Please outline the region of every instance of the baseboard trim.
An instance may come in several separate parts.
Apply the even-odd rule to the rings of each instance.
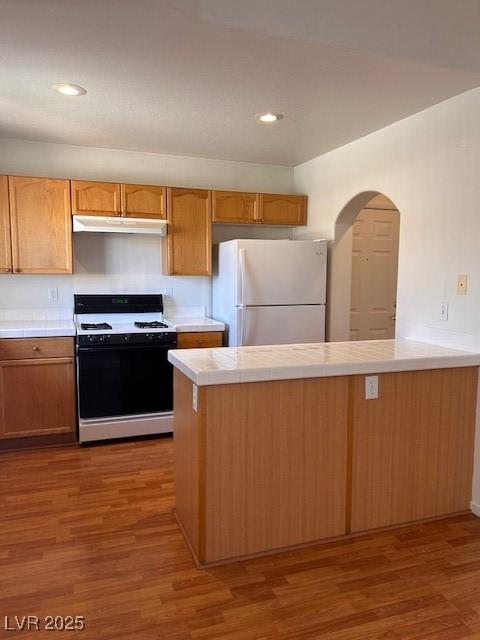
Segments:
[[[470,504],[470,508],[473,514],[477,516],[478,517],[480,517],[480,504],[472,502]]]

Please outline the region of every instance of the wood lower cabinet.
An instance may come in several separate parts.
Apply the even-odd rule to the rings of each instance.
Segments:
[[[365,376],[356,376],[353,381],[352,486],[351,531],[356,532],[469,510],[472,481],[477,379],[478,371],[475,367],[386,374],[379,376],[379,399],[365,400]]]
[[[122,204],[122,215],[126,217],[152,218],[165,219],[167,214],[167,191],[166,187],[129,184],[121,184]]]
[[[87,181],[76,181],[71,181],[71,208],[72,214],[106,216],[120,216],[122,212],[121,201],[121,185],[116,183],[97,182]]]
[[[0,273],[11,273],[13,268],[12,262],[11,249],[10,214],[9,209],[8,176],[0,176]]]
[[[73,340],[69,338],[52,338],[47,341],[32,339],[12,340],[13,345],[7,346],[9,339],[0,340],[0,440],[68,434],[74,435],[76,422],[75,417],[75,382],[73,348]],[[59,357],[48,357],[48,354],[67,353],[71,355]],[[37,353],[43,353],[46,357],[38,357]],[[4,360],[5,355],[10,356],[10,360]],[[59,340],[58,345],[53,344],[55,340]]]
[[[307,197],[300,195],[270,194],[260,194],[259,217],[259,221],[264,224],[297,226],[306,224],[307,220]]]
[[[166,271],[172,275],[211,275],[212,271],[211,205],[211,191],[199,189],[167,188],[167,212],[168,230],[166,240],[167,255],[166,260]]]
[[[177,334],[177,348],[208,348],[223,347],[223,332],[183,332]]]
[[[254,224],[258,220],[259,200],[259,195],[255,193],[236,192],[228,191],[212,191],[212,222],[218,222],[244,224]]]
[[[13,272],[18,273],[72,273],[72,239],[70,197],[70,182],[66,180],[24,177],[9,177],[9,193]]]

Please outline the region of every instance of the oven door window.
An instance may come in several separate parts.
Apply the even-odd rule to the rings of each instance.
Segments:
[[[131,347],[79,348],[78,356],[79,415],[83,419],[133,415],[171,411],[173,407],[173,369],[167,358],[167,348],[147,346],[145,347]]]

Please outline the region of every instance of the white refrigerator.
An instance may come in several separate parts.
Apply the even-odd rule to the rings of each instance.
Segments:
[[[239,239],[220,243],[216,248],[212,295],[212,314],[214,318],[225,323],[228,330],[228,346],[265,345],[296,343],[325,342],[325,317],[327,249],[325,240],[308,241]]]

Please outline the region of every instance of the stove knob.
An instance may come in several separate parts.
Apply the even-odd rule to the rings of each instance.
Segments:
[[[94,343],[96,339],[97,338],[93,335],[92,335],[88,336],[88,338],[89,342]]]
[[[100,335],[98,338],[99,343],[100,342],[104,342],[105,341],[105,337],[104,335]]]
[[[146,339],[149,341],[153,341],[154,339],[154,334],[153,334],[149,333],[151,334],[146,334]]]
[[[131,335],[128,334],[124,336],[124,341],[126,342],[130,342],[131,340]]]

